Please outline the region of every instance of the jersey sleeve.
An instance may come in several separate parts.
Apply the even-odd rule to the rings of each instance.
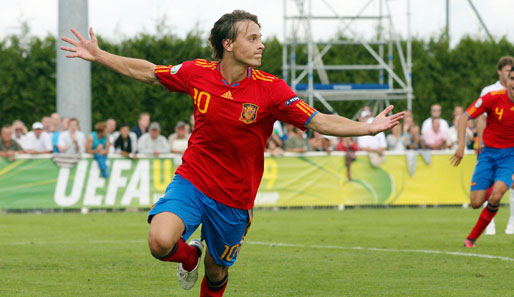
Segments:
[[[186,62],[181,63],[183,64],[165,66],[161,65],[157,65],[154,70],[155,76],[159,82],[167,88],[171,92],[176,92],[187,93],[188,88],[188,84],[192,73],[192,69],[193,63],[190,61]]]
[[[485,112],[487,112],[492,104],[494,99],[493,98],[490,94],[490,93],[480,97],[467,108],[465,112],[467,116],[471,119],[474,119]]]
[[[298,128],[305,130],[305,125],[307,125],[312,118],[318,111],[308,105],[296,95],[286,83],[284,80],[278,79],[275,83],[272,91],[273,105],[273,114],[276,119],[293,125]]]

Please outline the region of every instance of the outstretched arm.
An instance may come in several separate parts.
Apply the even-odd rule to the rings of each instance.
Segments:
[[[124,57],[112,54],[100,49],[92,28],[90,28],[89,32],[91,39],[89,40],[85,39],[76,29],[71,28],[71,32],[77,37],[78,41],[66,37],[62,37],[62,40],[72,45],[74,47],[60,46],[61,50],[68,51],[72,53],[65,56],[69,58],[80,58],[86,60],[86,61],[97,62],[110,68],[126,76],[151,84],[155,84],[158,82],[154,75],[154,71],[155,65],[145,60]]]
[[[389,129],[395,126],[404,116],[406,112],[400,112],[391,116],[387,116],[388,113],[392,111],[394,107],[391,105],[374,118],[373,123],[366,123],[354,121],[347,118],[335,115],[330,115],[319,113],[316,114],[306,126],[306,128],[314,130],[322,134],[326,135],[341,136],[339,137],[351,136],[374,135],[378,133]]]

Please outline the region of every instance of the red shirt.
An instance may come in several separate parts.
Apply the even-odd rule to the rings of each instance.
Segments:
[[[273,125],[276,120],[284,121],[302,129],[317,111],[303,102],[297,96],[283,80],[259,70],[248,68],[246,77],[241,81],[229,85],[219,70],[219,63],[200,59],[173,66],[156,66],[155,73],[158,80],[171,91],[189,94],[193,98],[195,124],[187,149],[183,157],[183,162],[176,172],[188,180],[207,196],[228,206],[240,209],[249,209],[253,207],[255,197],[263,174],[265,145],[273,130]]]
[[[514,103],[509,98],[507,94],[507,90],[500,90],[491,92],[479,98],[471,105],[467,108],[466,113],[471,119],[473,119],[485,112],[487,112],[487,123],[483,135],[484,144],[489,147],[496,148],[510,148],[514,147]]]

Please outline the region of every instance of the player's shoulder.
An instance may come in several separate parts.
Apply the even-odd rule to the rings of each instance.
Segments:
[[[197,69],[202,69],[214,71],[216,70],[219,64],[219,62],[217,61],[211,61],[204,59],[198,58],[191,61],[191,66]]]
[[[263,83],[276,83],[282,80],[279,79],[279,78],[273,75],[258,69],[251,68],[251,73],[250,78],[255,81]]]
[[[506,96],[506,89],[501,89],[503,90],[497,90],[489,92],[481,97],[484,100],[497,100],[502,98]]]

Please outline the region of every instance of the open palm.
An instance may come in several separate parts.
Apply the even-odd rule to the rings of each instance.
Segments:
[[[390,116],[387,116],[388,113],[392,111],[394,107],[393,105],[390,105],[375,117],[372,123],[372,127],[371,131],[373,135],[383,131],[389,130],[390,129],[399,123],[400,120],[404,117],[405,113],[406,112],[401,112],[394,114]]]
[[[71,54],[67,54],[66,57],[71,58],[81,58],[88,61],[95,61],[97,55],[100,51],[97,40],[93,32],[92,28],[89,29],[89,33],[91,38],[90,40],[85,39],[75,28],[71,28],[71,32],[78,38],[78,42],[72,39],[66,37],[62,37],[62,40],[74,46],[74,47],[61,46],[60,49],[66,51],[72,52]]]

